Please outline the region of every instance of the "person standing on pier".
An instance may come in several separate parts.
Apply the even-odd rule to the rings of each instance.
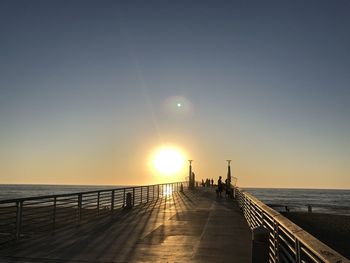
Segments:
[[[221,178],[223,177],[219,176],[218,183],[218,191],[219,197],[222,197],[222,183]]]

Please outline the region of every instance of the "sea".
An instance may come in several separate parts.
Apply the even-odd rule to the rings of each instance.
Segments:
[[[312,212],[321,213],[326,213],[344,215],[350,216],[350,189],[303,189],[271,188],[245,188],[244,190],[250,193],[261,201],[280,212],[286,211],[286,205],[290,212],[307,212],[309,204],[312,208]]]
[[[250,193],[263,202],[276,210],[281,212],[286,210],[286,205],[290,211],[308,211],[308,205],[311,205],[313,212],[322,213],[329,213],[333,214],[346,215],[350,216],[350,190],[326,189],[298,189],[276,188],[242,188],[246,191]],[[49,195],[53,195],[82,192],[106,189],[121,188],[127,186],[111,186],[73,185],[18,185],[0,184],[0,200],[16,199],[18,198]]]
[[[54,195],[74,193],[84,192],[97,190],[123,188],[127,186],[109,186],[111,185],[106,186],[100,185],[96,186],[92,185],[58,185],[26,184],[0,184],[0,200],[7,200],[12,199],[32,197],[41,196]]]

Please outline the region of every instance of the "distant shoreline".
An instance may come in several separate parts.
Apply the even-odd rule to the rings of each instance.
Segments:
[[[350,259],[350,252],[349,248],[350,246],[350,216],[344,215],[340,215],[321,213],[294,212],[283,212],[282,214],[287,218],[321,241],[344,256]]]

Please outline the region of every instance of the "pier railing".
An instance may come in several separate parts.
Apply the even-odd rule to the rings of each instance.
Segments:
[[[269,262],[297,263],[306,262],[318,262],[341,263],[348,262],[350,261],[311,235],[279,213],[263,203],[249,193],[245,192],[236,187],[235,191],[236,197],[246,219],[249,225],[252,229],[262,225],[269,231]]]
[[[10,242],[40,234],[47,233],[53,233],[58,230],[68,227],[76,226],[95,217],[111,214],[116,210],[127,206],[127,196],[131,197],[131,202],[133,206],[142,204],[153,201],[161,197],[167,196],[175,192],[180,191],[181,187],[187,186],[188,182],[178,182],[173,183],[152,185],[111,189],[74,193],[23,198],[0,201],[0,246]]]

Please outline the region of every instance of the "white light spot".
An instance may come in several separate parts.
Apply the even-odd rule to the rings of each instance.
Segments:
[[[178,149],[170,147],[163,147],[156,153],[154,158],[153,160],[154,166],[156,169],[160,174],[169,175],[175,174],[181,170],[184,164],[184,157],[183,155]]]
[[[192,103],[187,99],[185,97],[177,96],[171,96],[173,97],[169,97],[164,101],[163,106],[166,111],[171,114],[172,114],[177,117],[186,117],[192,115],[193,111]]]

